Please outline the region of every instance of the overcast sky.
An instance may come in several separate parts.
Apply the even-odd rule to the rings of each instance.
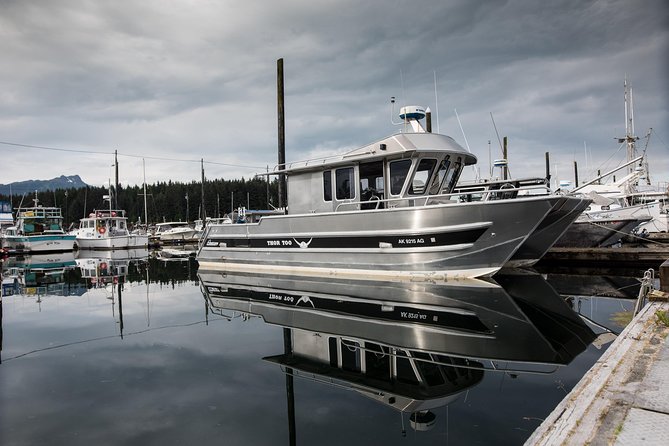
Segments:
[[[436,121],[432,127],[466,145],[455,113],[456,109],[470,149],[478,158],[482,173],[489,172],[489,143],[493,159],[502,157],[493,119],[500,136],[508,136],[510,169],[513,176],[544,175],[544,152],[550,151],[553,174],[563,179],[573,179],[573,161],[578,161],[581,181],[591,171],[613,167],[626,157],[615,138],[624,135],[623,81],[627,75],[633,89],[636,132],[643,150],[647,129],[654,128],[647,148],[653,182],[669,180],[669,8],[665,0],[482,1],[470,0],[356,1],[118,0],[111,2],[91,0],[0,0],[0,183],[78,174],[89,184],[99,186],[113,179],[113,151],[118,150],[120,183],[142,184],[142,157],[146,158],[146,181],[200,181],[200,159],[204,159],[206,178],[246,178],[277,163],[276,60],[284,58],[287,161],[350,150],[399,131],[390,121],[390,96],[402,104],[430,106]],[[68,151],[27,148],[19,145],[38,146]]]

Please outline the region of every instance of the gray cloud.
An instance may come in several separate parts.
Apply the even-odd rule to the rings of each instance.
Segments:
[[[501,134],[509,136],[511,171],[543,174],[543,152],[550,151],[558,170],[570,171],[573,160],[584,163],[586,145],[594,166],[605,162],[618,147],[613,138],[624,133],[622,82],[627,75],[634,88],[637,134],[642,137],[649,126],[655,129],[648,151],[657,181],[669,177],[668,83],[669,15],[661,0],[648,1],[641,7],[622,0],[536,2],[513,0],[502,2],[458,1],[325,1],[244,2],[124,1],[110,3],[80,0],[27,2],[0,0],[0,52],[5,59],[0,67],[0,141],[166,158],[192,159],[251,166],[247,169],[207,165],[207,178],[248,176],[276,159],[276,58],[285,59],[288,160],[356,147],[398,130],[390,125],[389,98],[396,95],[400,103],[428,105],[438,113],[440,131],[464,142],[453,109],[457,110],[471,148],[487,171],[488,143],[499,153],[491,112]],[[0,153],[13,167],[4,171],[1,183],[79,173],[89,184],[106,184],[112,157],[26,150],[0,144]],[[147,164],[147,181],[199,179],[197,164],[150,160]],[[121,156],[121,182],[133,184],[142,182],[141,161]]]

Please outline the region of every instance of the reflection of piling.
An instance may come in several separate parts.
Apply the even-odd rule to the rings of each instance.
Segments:
[[[123,322],[122,301],[122,290],[123,276],[120,276],[118,282],[118,298],[119,314],[119,318],[120,336],[123,340],[123,327],[124,329]]]
[[[289,430],[289,443],[291,446],[296,444],[295,412],[293,372],[291,368],[286,368],[286,384],[287,406]],[[292,354],[291,330],[288,328],[283,328],[284,350],[284,354],[287,355]]]

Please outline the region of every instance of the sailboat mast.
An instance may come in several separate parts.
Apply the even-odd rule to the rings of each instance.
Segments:
[[[204,225],[206,220],[205,203],[204,197],[205,189],[205,184],[204,163],[202,158],[201,161],[201,214],[202,224]]]
[[[119,209],[118,202],[119,184],[118,167],[117,150],[115,150],[115,171],[114,202],[114,209]],[[110,208],[111,206],[111,200],[110,202]]]
[[[142,159],[143,163],[143,184],[144,206],[144,212],[145,220],[144,222],[147,227],[147,231],[148,229],[148,222],[147,201],[146,183],[145,166],[145,160],[144,158]]]

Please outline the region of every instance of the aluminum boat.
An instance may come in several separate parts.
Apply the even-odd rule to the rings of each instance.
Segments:
[[[273,173],[287,176],[288,204],[284,215],[263,217],[257,222],[234,224],[211,224],[205,231],[197,257],[199,264],[210,269],[301,276],[309,275],[358,279],[442,280],[488,276],[498,271],[540,226],[553,209],[565,202],[565,198],[551,195],[531,196],[485,201],[461,200],[462,193],[453,193],[463,167],[477,163],[476,157],[448,136],[427,132],[419,121],[425,117],[425,110],[420,107],[402,107],[400,115],[406,130],[345,154],[321,159],[291,163]]]

